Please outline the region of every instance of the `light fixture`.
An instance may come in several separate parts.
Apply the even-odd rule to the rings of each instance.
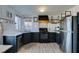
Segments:
[[[44,6],[39,6],[38,11],[42,13],[46,11],[47,11],[47,6],[46,6],[42,5]]]
[[[40,12],[44,12],[45,10],[44,9],[40,9]]]

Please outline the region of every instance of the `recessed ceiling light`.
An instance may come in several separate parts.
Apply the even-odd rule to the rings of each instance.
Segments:
[[[41,6],[38,8],[39,12],[43,13],[44,12],[48,9],[47,8],[46,6]]]
[[[46,10],[42,9],[41,8],[40,12],[44,12]]]

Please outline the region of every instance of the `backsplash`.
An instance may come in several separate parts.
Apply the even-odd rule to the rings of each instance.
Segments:
[[[57,24],[53,24],[49,23],[48,26],[48,31],[51,32],[55,32],[55,31],[60,29],[60,24],[59,23]]]
[[[48,28],[48,24],[46,23],[40,23],[39,26],[39,28]]]
[[[51,24],[52,23],[44,24],[44,23],[40,24],[36,22],[33,23],[33,22],[30,25],[28,24],[28,26],[25,27],[25,30],[26,32],[39,32],[39,28],[48,28],[48,30],[49,32],[55,32],[57,30],[61,29],[57,27],[60,27],[60,24]],[[30,27],[28,27],[29,25]],[[30,26],[31,25],[31,26]]]

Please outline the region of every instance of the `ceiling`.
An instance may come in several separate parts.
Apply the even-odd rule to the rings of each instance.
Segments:
[[[25,16],[25,17],[30,16],[44,15],[56,15],[62,13],[62,12],[71,8],[75,6],[73,5],[11,5],[11,7],[12,7],[21,14]],[[41,9],[43,9],[41,8],[45,9],[45,12],[41,13],[40,10]]]

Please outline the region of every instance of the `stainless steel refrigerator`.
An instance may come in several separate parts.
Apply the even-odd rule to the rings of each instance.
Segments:
[[[72,51],[72,16],[67,16],[66,18],[65,16],[64,23],[64,30],[63,28],[64,36],[62,46],[65,53],[71,53]]]
[[[77,37],[79,37],[78,33],[79,35],[79,29],[78,31],[79,27],[79,16],[78,15],[76,16],[68,16],[65,18],[63,24],[64,22],[64,28],[62,33],[61,31],[61,39],[60,48],[66,53],[74,53],[79,52],[79,38]]]

